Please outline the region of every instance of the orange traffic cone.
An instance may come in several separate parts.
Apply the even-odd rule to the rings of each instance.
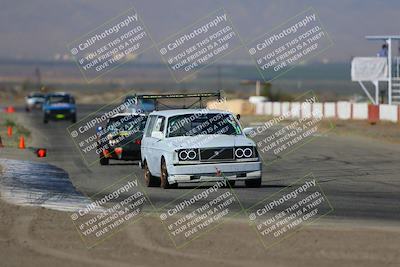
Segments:
[[[7,112],[10,113],[14,113],[15,111],[14,107],[13,106],[9,106],[7,109]]]
[[[12,128],[13,127],[9,126],[7,128],[7,133],[10,138],[12,135]]]
[[[25,149],[25,143],[24,138],[22,135],[20,136],[19,149]]]

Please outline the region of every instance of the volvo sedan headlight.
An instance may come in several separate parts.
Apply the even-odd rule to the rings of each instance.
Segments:
[[[239,159],[248,158],[255,158],[257,157],[257,153],[255,147],[251,147],[253,146],[249,147],[236,147],[235,150],[235,158]]]
[[[194,161],[199,160],[199,156],[198,149],[181,149],[183,150],[178,150],[177,153],[179,161]]]

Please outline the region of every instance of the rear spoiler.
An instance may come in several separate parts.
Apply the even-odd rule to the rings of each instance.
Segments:
[[[148,95],[144,94],[142,95],[133,95],[138,99],[143,99],[154,100],[155,102],[155,107],[157,111],[160,104],[161,105],[162,105],[168,108],[170,108],[168,106],[159,102],[158,100],[163,99],[172,99],[193,98],[197,98],[199,99],[190,105],[185,107],[186,108],[190,108],[199,103],[201,109],[202,107],[203,109],[203,104],[202,102],[203,98],[208,98],[215,97],[219,100],[222,99],[222,93],[223,92],[219,91],[218,92],[206,93],[202,93],[174,94],[156,94]]]
[[[202,93],[182,94],[168,94],[148,95],[137,95],[135,96],[139,99],[154,99],[173,98],[199,98],[216,97],[221,98],[221,92],[216,92],[212,93]]]

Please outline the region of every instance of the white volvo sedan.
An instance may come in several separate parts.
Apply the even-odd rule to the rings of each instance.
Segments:
[[[176,187],[179,183],[210,182],[227,180],[232,187],[237,180],[243,180],[247,187],[259,187],[261,183],[261,165],[255,143],[245,135],[239,123],[232,113],[218,110],[196,109],[180,109],[151,112],[147,121],[141,145],[141,161],[145,174],[145,182],[147,186]]]

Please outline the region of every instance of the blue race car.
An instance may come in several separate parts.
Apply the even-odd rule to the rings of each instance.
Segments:
[[[72,123],[75,123],[77,118],[75,100],[73,96],[69,94],[65,93],[51,93],[46,95],[44,103],[42,108],[43,112],[43,122],[47,124],[49,120],[71,120]]]

